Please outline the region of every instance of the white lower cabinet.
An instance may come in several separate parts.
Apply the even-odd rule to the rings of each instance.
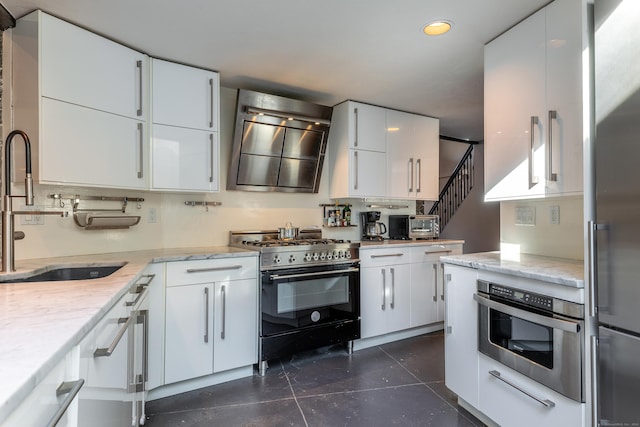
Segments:
[[[584,410],[584,405],[568,398],[540,384],[480,353],[479,358],[479,392],[478,409],[487,416],[500,425],[506,426],[515,425],[522,427],[552,426],[575,427],[583,426],[585,421]],[[495,378],[498,373],[501,379]]]
[[[257,261],[255,257],[194,261],[167,262],[166,274],[165,337],[164,383],[171,384],[257,363],[258,322]]]
[[[445,325],[445,383],[447,387],[472,406],[477,407],[478,403],[478,317],[477,304],[473,299],[477,286],[477,270],[469,268],[445,264],[444,269],[445,279],[444,283],[446,308]]]

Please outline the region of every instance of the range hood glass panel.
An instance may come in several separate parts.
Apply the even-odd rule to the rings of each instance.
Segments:
[[[242,154],[240,158],[237,179],[237,185],[266,186],[276,186],[278,182],[278,173],[280,165],[280,157],[274,157],[246,154]]]
[[[296,159],[282,158],[281,162],[280,171],[278,182],[278,187],[300,188],[313,189],[317,162],[314,160],[308,160]]]
[[[311,160],[318,159],[323,141],[323,132],[322,132],[292,128],[287,128],[286,131],[284,141],[284,146],[282,152],[282,157],[301,159],[307,159]]]
[[[249,154],[281,157],[285,135],[285,129],[284,127],[258,123],[250,121],[245,121],[243,128],[243,136],[241,154]]]

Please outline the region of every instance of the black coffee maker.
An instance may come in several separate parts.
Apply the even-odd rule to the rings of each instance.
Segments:
[[[387,232],[387,228],[385,224],[379,221],[381,216],[381,211],[367,211],[361,213],[362,239],[365,240],[381,240],[383,239],[382,235]]]

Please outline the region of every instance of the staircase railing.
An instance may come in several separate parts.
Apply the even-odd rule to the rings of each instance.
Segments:
[[[472,189],[474,184],[473,152],[474,144],[470,144],[468,148],[454,171],[440,193],[438,201],[434,203],[428,214],[437,214],[440,218],[440,230],[441,232]]]

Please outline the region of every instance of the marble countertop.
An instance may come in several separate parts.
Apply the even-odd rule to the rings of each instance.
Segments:
[[[407,247],[423,245],[443,245],[460,244],[464,244],[464,240],[456,240],[437,239],[433,240],[393,240],[373,241],[369,241],[365,240],[359,242],[361,249],[365,249],[382,248],[393,246],[394,247]]]
[[[584,261],[524,254],[519,254],[519,259],[515,259],[502,257],[500,251],[492,252],[477,253],[458,255],[450,255],[441,257],[442,262],[483,270],[506,274],[553,283],[576,288],[584,288]]]
[[[165,249],[16,261],[17,272],[0,274],[0,280],[24,277],[33,273],[63,266],[91,266],[120,263],[126,263],[123,267],[111,275],[103,278],[87,280],[22,283],[1,283],[0,289],[0,424],[47,374],[97,323],[141,275],[148,264],[162,262],[236,257],[257,256],[257,251],[226,247],[215,247]]]

